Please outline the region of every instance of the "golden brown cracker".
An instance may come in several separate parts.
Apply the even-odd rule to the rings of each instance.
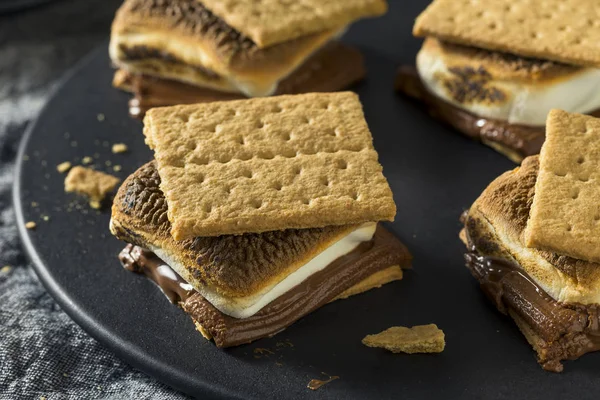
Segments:
[[[525,241],[527,246],[551,251],[584,260],[600,262],[600,175],[600,119],[553,109],[548,116],[546,131],[547,136],[540,155],[540,168],[535,188],[535,193],[529,219],[525,233]]]
[[[375,288],[379,288],[384,285],[393,281],[400,280],[403,278],[403,271],[400,266],[391,266],[383,270],[376,272],[353,286],[347,289],[331,301],[334,301],[344,299],[370,290]]]
[[[600,66],[600,23],[597,16],[600,15],[600,2],[593,0],[504,0],[484,1],[462,0],[436,0],[417,18],[413,31],[416,36],[432,36],[455,43],[506,52],[526,57],[532,57],[563,62],[576,65],[593,66]]]
[[[144,131],[148,145],[154,149],[163,190],[168,204],[168,217],[172,224],[172,235],[177,240],[199,236],[212,236],[289,229],[299,229],[362,223],[368,221],[393,220],[396,210],[391,190],[383,174],[357,94],[342,92],[263,98],[151,109],[146,115]]]
[[[403,327],[392,327],[378,334],[372,335],[367,335],[361,342],[368,347],[377,347],[384,348],[395,353],[406,353],[410,354],[419,353],[439,353],[443,351],[445,347],[445,336],[443,331],[434,324],[415,326],[411,328]]]
[[[250,38],[260,47],[265,47],[297,38],[313,33],[347,25],[360,18],[378,16],[384,14],[387,10],[387,4],[385,0],[330,0],[326,1],[318,0],[269,0],[251,1],[229,0],[203,0],[202,3],[216,15],[222,19],[230,26],[241,32]]]

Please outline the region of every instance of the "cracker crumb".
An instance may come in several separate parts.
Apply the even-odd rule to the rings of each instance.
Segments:
[[[30,221],[25,224],[25,226],[26,228],[32,230],[36,228],[37,224],[33,221]]]
[[[102,113],[98,113],[97,115],[97,119],[100,123],[101,122],[105,120],[105,115]]]
[[[46,215],[42,216],[42,219],[47,222],[48,221],[50,220],[50,217]]]
[[[71,162],[67,161],[64,162],[57,165],[57,171],[60,173],[64,173],[68,171],[72,166]]]
[[[93,162],[93,158],[88,156],[84,156],[86,157],[83,157],[82,162],[84,165],[91,164]]]
[[[116,154],[121,153],[127,152],[128,151],[128,147],[126,144],[122,143],[117,143],[112,145],[112,152]]]
[[[0,269],[0,272],[5,273],[7,273],[11,271],[12,267],[8,265],[6,265],[1,268],[3,269]]]
[[[445,336],[443,331],[434,324],[415,326],[411,328],[403,327],[392,327],[378,334],[372,335],[367,335],[361,342],[368,347],[373,347],[384,348],[394,353],[406,353],[410,354],[419,353],[439,353],[443,351],[445,347]]]
[[[312,391],[317,390],[325,385],[330,383],[335,380],[339,379],[339,376],[331,376],[323,372],[321,374],[329,377],[325,380],[317,379],[313,379],[308,383],[307,388],[311,389]]]
[[[88,168],[76,166],[69,173],[65,179],[65,192],[76,192],[88,196],[90,200],[90,206],[96,209],[100,208],[102,201],[110,191],[112,191],[121,180],[114,176]]]
[[[37,202],[33,201],[31,203],[31,207],[34,207],[35,208],[39,206],[39,204]]]
[[[113,168],[114,171],[117,172],[121,171],[122,168],[121,165],[115,165]]]

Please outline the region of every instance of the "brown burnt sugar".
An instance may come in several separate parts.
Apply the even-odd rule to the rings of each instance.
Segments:
[[[486,69],[482,67],[476,69],[472,67],[451,67],[447,70],[452,74],[452,79],[444,79],[444,86],[449,94],[458,102],[462,104],[467,104],[473,102],[483,102],[491,104],[498,103],[503,103],[506,99],[506,94],[497,88],[492,86],[487,85],[493,78]]]
[[[515,78],[530,79],[536,80],[548,78],[555,75],[573,71],[581,68],[553,61],[535,58],[519,56],[503,52],[493,51],[488,50],[471,46],[467,46],[436,40],[435,45],[443,52],[474,61],[480,64],[491,65],[501,70],[510,72],[510,75]],[[428,43],[431,38],[427,39]]]
[[[125,6],[130,8],[130,12],[138,14],[143,18],[155,18],[164,20],[170,29],[182,28],[194,35],[200,35],[217,44],[221,52],[232,55],[241,52],[245,53],[254,51],[258,48],[253,41],[231,27],[205,7],[199,0],[136,0],[127,2]]]

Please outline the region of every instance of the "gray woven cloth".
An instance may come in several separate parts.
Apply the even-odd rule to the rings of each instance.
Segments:
[[[65,315],[38,281],[20,246],[11,200],[12,173],[17,146],[27,123],[36,116],[60,76],[86,53],[106,40],[112,17],[121,0],[63,0],[41,7],[0,17],[0,354],[0,399],[14,400],[23,399],[182,399],[186,397],[125,364],[84,332]]]

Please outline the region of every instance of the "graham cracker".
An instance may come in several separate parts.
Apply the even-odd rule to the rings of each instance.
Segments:
[[[367,335],[361,342],[368,347],[375,347],[384,348],[394,353],[406,353],[410,354],[419,353],[439,353],[443,351],[445,347],[445,336],[443,331],[434,324],[415,326],[411,328],[403,327],[392,327],[378,334],[372,335]]]
[[[177,240],[200,236],[216,236],[226,234],[257,233],[276,230],[314,228],[335,225],[355,224],[370,221],[393,220],[396,210],[391,190],[385,178],[357,95],[350,92],[317,93],[168,107],[151,109],[146,115],[144,132],[147,144],[154,150],[163,193],[168,203],[168,217],[172,224],[171,234]]]
[[[401,280],[403,277],[403,271],[400,266],[391,266],[383,270],[378,271],[336,296],[331,302],[338,300],[346,299],[352,296],[363,293],[372,289],[379,288],[384,285],[393,281]]]
[[[503,0],[485,1],[463,0],[435,0],[417,19],[413,30],[414,36],[433,36],[446,41],[493,50],[506,52],[526,57],[532,57],[557,61],[575,65],[592,66],[600,66],[600,2],[593,0]]]
[[[588,116],[557,110],[553,110],[549,113],[546,129],[546,140],[540,153],[540,167],[535,188],[535,193],[525,234],[526,246],[555,252],[583,260],[600,262],[600,164],[600,119]]]
[[[231,0],[201,0],[205,7],[223,20],[229,25],[250,38],[260,47],[265,47],[297,38],[310,34],[344,26],[360,18],[378,16],[384,14],[387,10],[387,4],[385,0],[270,0],[250,1]]]
[[[109,174],[98,171],[92,169],[79,166],[74,166],[69,172],[64,181],[65,188],[65,192],[75,192],[86,195],[90,198],[90,204],[95,208],[99,208],[99,204],[109,192],[113,190],[120,181],[120,179]]]

